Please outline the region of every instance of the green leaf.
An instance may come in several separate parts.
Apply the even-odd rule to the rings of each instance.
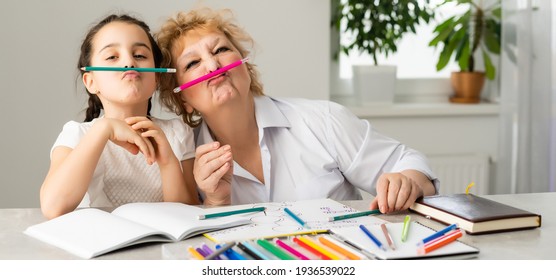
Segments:
[[[493,53],[498,54],[500,53],[500,39],[493,31],[489,29],[485,29],[484,38],[484,42],[488,50]]]
[[[469,66],[470,46],[469,39],[469,35],[465,34],[464,38],[460,41],[460,46],[458,46],[458,51],[455,58],[458,63],[459,66],[461,71],[468,71]]]
[[[483,57],[485,68],[485,73],[486,77],[490,80],[492,80],[494,79],[496,74],[496,70],[488,54],[484,49],[482,52],[483,53]]]
[[[429,46],[435,46],[440,42],[445,41],[448,36],[453,32],[454,26],[455,25],[453,21],[449,20],[450,21],[447,21],[442,24],[442,28],[439,29],[440,25],[435,29],[439,34],[429,42]],[[448,24],[443,24],[446,23]]]
[[[502,16],[502,11],[501,7],[498,7],[492,10],[492,15],[498,19],[501,20]]]

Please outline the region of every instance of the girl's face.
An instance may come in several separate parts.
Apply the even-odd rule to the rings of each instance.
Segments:
[[[224,34],[218,31],[190,30],[173,44],[172,50],[173,64],[177,69],[177,80],[180,85],[200,77],[243,58],[237,49],[227,38]],[[187,111],[191,113],[194,107],[205,116],[222,108],[221,106],[233,102],[243,102],[251,97],[249,91],[251,80],[246,66],[243,64],[226,72],[181,91],[181,95]]]
[[[142,28],[136,25],[122,22],[112,22],[100,29],[93,39],[92,43],[91,66],[104,66],[137,68],[148,67],[154,67],[154,61],[152,49],[148,36]],[[136,72],[131,69],[128,71],[106,71],[88,72],[83,75],[83,81],[89,92],[97,94],[102,102],[105,110],[112,106],[145,105],[153,94],[156,88],[156,78],[155,73]]]

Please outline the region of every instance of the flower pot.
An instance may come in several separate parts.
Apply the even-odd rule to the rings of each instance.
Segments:
[[[474,103],[480,103],[480,97],[481,93],[485,80],[485,72],[451,72],[451,83],[454,90],[454,95],[449,98],[450,102],[457,103],[465,103],[469,104]]]
[[[352,65],[353,75],[353,85],[354,93],[358,101],[363,104],[393,103],[394,97],[397,67],[393,66],[359,65]]]

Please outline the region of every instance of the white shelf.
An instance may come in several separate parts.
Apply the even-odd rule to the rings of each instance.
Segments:
[[[372,104],[360,104],[356,105],[352,102],[348,102],[334,97],[332,101],[342,104],[352,111],[356,115],[361,118],[372,118],[415,117],[470,116],[498,116],[500,112],[500,105],[495,103],[461,104],[456,104],[447,102],[443,103],[406,103]]]

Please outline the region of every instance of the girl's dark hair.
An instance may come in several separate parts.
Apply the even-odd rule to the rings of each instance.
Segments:
[[[160,67],[162,59],[162,53],[151,33],[148,25],[144,22],[128,15],[121,15],[111,14],[90,29],[82,43],[80,55],[78,62],[78,68],[81,72],[81,75],[86,72],[80,69],[90,65],[92,50],[92,43],[95,36],[99,31],[101,29],[108,24],[114,22],[122,22],[136,25],[142,28],[148,36],[152,49],[154,59],[155,67]],[[85,122],[91,121],[95,118],[99,117],[100,113],[103,108],[103,106],[97,95],[90,92],[86,88],[86,91],[89,97],[88,103],[88,107],[86,111]],[[152,107],[151,99],[149,99],[148,106],[147,115],[150,115],[150,111]]]

